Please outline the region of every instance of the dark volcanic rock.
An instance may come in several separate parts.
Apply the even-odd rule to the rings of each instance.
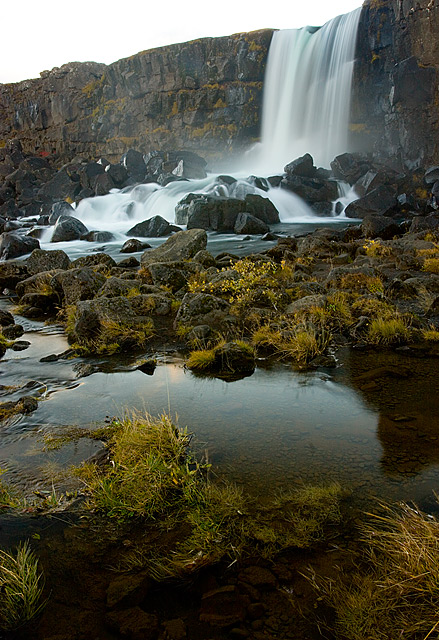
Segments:
[[[151,247],[148,243],[142,242],[138,239],[132,238],[125,242],[120,250],[120,253],[131,253],[138,252]]]
[[[396,224],[394,220],[385,216],[370,215],[366,215],[363,220],[361,227],[364,236],[370,239],[381,238],[385,240],[391,239],[395,236],[401,235],[401,229],[398,224]]]
[[[173,225],[171,225],[162,217],[158,215],[135,225],[126,232],[126,236],[149,237],[161,237],[169,235],[173,231],[177,228]]]
[[[63,200],[63,201],[56,202],[52,205],[50,213],[48,219],[48,224],[54,225],[61,216],[68,216],[73,215],[74,209],[71,205]]]
[[[368,215],[385,215],[393,210],[397,204],[396,193],[393,187],[381,186],[371,191],[365,196],[356,200],[348,205],[345,210],[345,215],[350,218],[363,218]]]
[[[61,216],[57,221],[54,228],[51,242],[53,243],[80,239],[84,235],[88,233],[88,229],[79,219],[72,217]]]
[[[65,301],[65,305],[73,304],[81,300],[87,300],[93,298],[97,293],[104,283],[106,279],[103,275],[95,272],[89,267],[70,269],[59,273],[53,276],[52,283],[55,290],[60,291]]]
[[[5,289],[14,290],[18,282],[20,282],[28,277],[29,273],[26,264],[21,261],[10,261],[6,262],[0,262],[0,293]]]
[[[313,157],[308,153],[294,160],[285,166],[284,170],[287,175],[293,175],[312,178],[315,177],[317,169],[314,165]]]
[[[239,213],[235,223],[234,228],[235,233],[240,234],[259,234],[261,235],[267,233],[269,230],[269,226],[259,219],[252,215],[248,213]]]
[[[105,231],[98,231],[94,230],[90,231],[84,235],[82,235],[80,239],[90,242],[96,242],[103,243],[110,242],[116,238],[111,232]]]
[[[24,236],[11,232],[10,232],[0,234],[0,260],[7,260],[19,257],[27,254],[39,247],[39,241],[36,239],[28,236]]]
[[[26,261],[26,265],[30,274],[32,275],[40,272],[53,270],[54,269],[67,270],[70,266],[70,260],[68,256],[64,251],[60,250],[47,251],[37,248],[39,249],[34,249],[29,257]]]
[[[154,262],[170,262],[190,259],[199,251],[205,249],[207,245],[207,236],[205,231],[201,229],[192,229],[185,231],[181,231],[175,234],[165,241],[162,245],[155,249],[145,251],[141,257],[141,265],[146,266]]]

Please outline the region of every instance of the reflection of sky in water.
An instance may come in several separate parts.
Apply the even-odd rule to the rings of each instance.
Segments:
[[[154,415],[170,409],[172,416],[178,415],[178,423],[194,432],[196,446],[201,452],[208,451],[209,459],[217,470],[261,495],[276,489],[300,482],[321,482],[336,480],[351,488],[358,497],[370,493],[395,499],[414,499],[421,501],[437,487],[439,444],[428,441],[430,453],[438,448],[438,456],[422,454],[414,434],[408,448],[398,445],[398,450],[419,460],[424,456],[424,464],[418,463],[412,476],[402,474],[400,458],[393,463],[391,444],[394,432],[389,430],[384,399],[374,403],[352,385],[351,370],[354,365],[348,362],[329,376],[321,373],[298,373],[288,367],[278,366],[271,370],[257,369],[253,376],[231,383],[213,379],[195,377],[178,363],[159,364],[152,377],[137,371],[95,374],[76,380],[74,369],[78,360],[39,363],[41,356],[64,350],[67,346],[64,336],[51,334],[49,352],[44,332],[26,334],[32,345],[26,352],[14,353],[0,364],[5,384],[19,384],[33,379],[47,383],[47,396],[36,412],[2,429],[0,444],[0,466],[8,466],[15,479],[19,477],[26,481],[38,478],[41,466],[48,461],[66,464],[77,463],[95,451],[98,445],[86,441],[66,446],[62,450],[43,454],[36,450],[42,446],[41,435],[61,425],[87,426],[94,421],[102,423],[106,416],[120,414],[124,408],[144,409]],[[424,421],[432,423],[435,404],[424,403]],[[373,369],[375,356],[361,355],[365,369]],[[412,394],[390,378],[388,384],[395,390],[402,388],[406,397]],[[412,393],[416,392],[416,384],[424,389],[425,381],[412,381]],[[397,426],[405,443],[403,428],[409,428],[407,423]],[[401,406],[398,398],[391,397],[393,407]],[[391,394],[385,388],[387,400]]]

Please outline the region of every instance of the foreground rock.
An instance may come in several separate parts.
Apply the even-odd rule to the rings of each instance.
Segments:
[[[207,245],[207,236],[205,231],[201,229],[193,229],[185,231],[180,231],[171,237],[156,249],[148,250],[143,253],[140,261],[142,266],[145,267],[154,262],[170,262],[190,259],[199,251],[205,249]]]

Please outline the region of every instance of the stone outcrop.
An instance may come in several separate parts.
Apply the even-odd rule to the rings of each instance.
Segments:
[[[365,0],[359,26],[357,49],[357,59],[353,87],[352,132],[357,148],[372,150],[383,158],[389,158],[395,166],[401,166],[411,170],[439,163],[439,141],[437,133],[439,126],[438,88],[439,72],[439,41],[437,37],[439,26],[439,0]]]
[[[41,78],[0,86],[0,147],[10,138],[20,139],[25,153],[56,154],[64,161],[80,154],[87,158],[104,157],[115,163],[128,148],[146,154],[154,150],[180,149],[201,154],[212,165],[248,147],[259,139],[263,79],[268,51],[273,31],[269,29],[218,38],[205,38],[142,52],[107,66],[92,62],[67,64],[41,74]],[[365,0],[359,25],[351,120],[351,150],[370,151],[382,159],[389,159],[395,167],[411,170],[439,163],[439,98],[438,91],[439,69],[439,0]],[[109,170],[81,177],[81,183],[72,184],[67,171],[56,176],[58,197],[61,183],[66,197],[75,199],[81,186],[101,194],[124,183],[127,174],[119,164]],[[293,190],[314,189],[319,212],[321,207],[315,187],[313,169],[302,164],[289,181]],[[25,204],[37,185],[29,181],[29,167],[15,177],[13,186]],[[172,169],[173,176],[193,177],[187,160]],[[47,186],[41,196],[51,196]],[[50,171],[41,164],[42,173]]]
[[[27,152],[38,150],[70,158],[77,154],[93,157],[104,155],[110,160],[117,160],[130,147],[146,152],[152,149],[179,148],[199,152],[210,158],[248,146],[258,138],[262,90],[266,58],[273,31],[268,29],[218,38],[206,38],[142,52],[107,66],[95,63],[70,63],[41,74],[41,78],[0,86],[0,141],[18,136]]]

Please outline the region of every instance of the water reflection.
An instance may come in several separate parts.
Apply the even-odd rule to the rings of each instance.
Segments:
[[[177,416],[180,426],[187,426],[195,435],[195,443],[200,452],[207,454],[217,470],[259,496],[302,482],[320,483],[335,480],[350,488],[359,500],[371,494],[397,499],[414,499],[422,503],[437,486],[439,477],[439,399],[436,376],[437,360],[412,360],[397,354],[343,352],[338,369],[326,372],[299,373],[286,366],[277,365],[269,369],[257,368],[253,376],[232,383],[214,379],[196,377],[183,368],[182,360],[161,356],[153,375],[146,375],[136,368],[133,360],[123,359],[69,360],[54,362],[40,362],[41,357],[64,350],[66,344],[64,336],[46,334],[41,330],[26,334],[32,345],[28,350],[1,361],[2,383],[23,385],[32,380],[43,381],[48,389],[36,411],[1,428],[0,449],[0,466],[8,466],[10,475],[27,485],[38,484],[50,465],[66,465],[79,462],[93,453],[98,445],[88,440],[50,452],[42,452],[44,434],[65,425],[88,426],[94,422],[101,424],[109,416],[119,414],[127,408],[145,410],[155,415],[165,411]]]

